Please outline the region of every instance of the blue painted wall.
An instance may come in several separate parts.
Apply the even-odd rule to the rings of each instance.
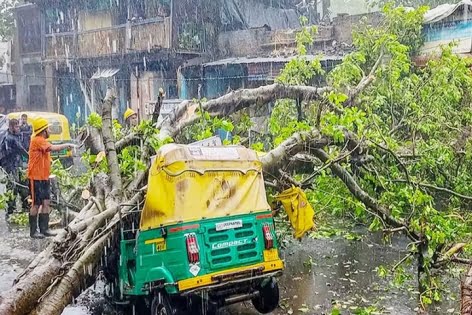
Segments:
[[[426,42],[442,40],[451,40],[463,38],[470,38],[472,33],[472,21],[463,20],[461,21],[454,21],[441,23],[437,23],[432,25],[428,25],[424,27],[423,32]]]
[[[58,80],[58,91],[60,106],[60,110],[68,119],[71,126],[74,123],[82,126],[85,121],[85,101],[82,92],[80,88],[79,82],[76,78],[72,77],[60,77]],[[78,113],[80,113],[80,117],[77,119]]]

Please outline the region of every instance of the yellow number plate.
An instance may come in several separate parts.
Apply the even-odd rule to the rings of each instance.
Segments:
[[[166,249],[166,242],[164,238],[157,238],[159,239],[154,239],[145,241],[145,243],[146,245],[151,244],[155,244],[156,251],[165,251]]]
[[[278,250],[276,249],[271,249],[269,250],[264,250],[263,254],[264,256],[264,261],[271,261],[278,260],[279,258],[278,254]]]
[[[165,251],[166,249],[166,243],[164,239],[163,241],[156,243],[156,250],[159,251]]]

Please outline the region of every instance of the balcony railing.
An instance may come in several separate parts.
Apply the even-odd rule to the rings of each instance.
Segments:
[[[44,57],[47,59],[58,59],[81,58],[121,55],[131,52],[148,51],[158,48],[172,48],[171,33],[171,25],[170,18],[158,18],[119,25],[107,28],[77,32],[58,33],[46,35]]]
[[[143,21],[145,22],[131,24],[130,31],[128,31],[130,34],[129,38],[130,40],[130,49],[134,51],[149,51],[156,48],[172,48],[170,32],[171,28],[170,18],[166,18],[162,21]]]
[[[125,50],[125,29],[122,25],[121,26],[84,32],[78,33],[78,56],[81,57],[109,56],[110,55],[122,54]]]
[[[74,41],[75,33],[59,33],[61,34],[47,35],[46,37],[45,52],[45,56],[49,59],[66,59],[75,56],[76,51],[76,45],[74,44],[75,40]]]

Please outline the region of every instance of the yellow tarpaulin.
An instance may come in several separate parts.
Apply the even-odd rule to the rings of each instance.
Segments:
[[[284,191],[275,197],[275,199],[281,202],[284,208],[288,215],[290,221],[295,231],[295,238],[301,238],[306,232],[310,230],[315,226],[314,221],[314,211],[312,207],[308,201],[305,194],[301,188],[297,187],[293,187]]]
[[[169,144],[160,148],[150,170],[148,181],[148,189],[144,207],[141,217],[140,228],[144,230],[156,228],[162,225],[196,220],[270,210],[267,200],[262,173],[262,166],[255,152],[241,146],[213,147],[204,147]]]

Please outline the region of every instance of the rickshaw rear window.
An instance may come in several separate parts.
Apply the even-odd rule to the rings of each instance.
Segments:
[[[58,135],[62,133],[62,127],[59,123],[55,122],[54,124],[53,122],[49,128],[51,134],[53,134]]]

